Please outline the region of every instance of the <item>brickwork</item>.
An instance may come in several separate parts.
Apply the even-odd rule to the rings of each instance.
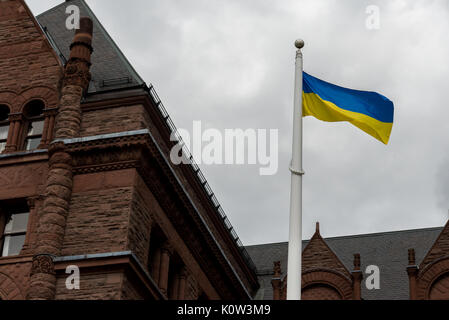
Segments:
[[[54,299],[56,291],[56,280],[51,261],[53,257],[61,254],[70,202],[72,194],[73,178],[72,156],[65,150],[64,142],[57,142],[49,145],[49,172],[46,185],[44,205],[39,221],[37,245],[32,268],[28,298],[33,299]],[[81,116],[81,109],[80,104],[83,94],[88,87],[91,76],[89,71],[90,67],[90,58],[92,51],[92,42],[93,24],[91,18],[81,18],[80,27],[76,32],[71,47],[70,57],[65,67],[59,107],[55,127],[55,139],[73,138],[78,136],[80,128]]]
[[[302,299],[305,300],[342,300],[342,298],[338,291],[333,288],[329,286],[323,285],[313,285],[302,291]]]
[[[431,248],[426,256],[420,265],[420,268],[424,268],[427,265],[440,258],[449,255],[449,221],[448,223],[445,227],[432,248]]]
[[[430,300],[449,300],[449,273],[446,273],[436,280],[434,284],[432,286],[430,290],[429,296]]]
[[[6,0],[0,2],[0,104],[8,106],[10,113],[10,132],[6,145],[5,152],[13,152],[22,150],[24,145],[24,136],[28,129],[23,126],[24,114],[24,107],[31,99],[38,99],[44,102],[46,108],[57,108],[58,96],[58,89],[62,73],[62,67],[57,56],[34,19],[30,11],[22,0]]]
[[[319,227],[318,222],[315,233],[302,253],[302,298],[305,300],[361,300],[360,284],[363,277],[360,271],[360,254],[354,254],[354,270],[350,273],[340,260],[330,248],[320,234]],[[286,300],[287,296],[287,276],[281,280],[281,266],[279,260],[274,263],[274,275],[271,282],[273,289],[273,296],[275,300]]]
[[[27,7],[22,1],[12,0],[0,1],[0,68],[2,72],[0,74],[0,94],[5,91],[12,91],[12,93],[19,95],[23,92],[31,87],[48,87],[56,93],[58,84],[60,80],[62,68],[54,52],[38,27],[32,15]]]
[[[0,6],[0,104],[6,104],[10,110],[10,126],[6,150],[10,155],[0,158],[0,201],[18,198],[28,205],[30,212],[25,243],[19,256],[12,258],[0,257],[0,299],[107,299],[196,299],[247,296],[247,292],[257,289],[257,279],[254,271],[250,270],[201,186],[193,179],[191,167],[172,167],[181,183],[181,187],[159,153],[158,146],[167,158],[171,146],[168,129],[149,93],[142,88],[91,96],[86,94],[91,78],[90,71],[93,22],[88,18],[81,18],[81,29],[76,31],[70,49],[70,56],[64,68],[23,0],[2,0]],[[24,150],[30,120],[24,112],[25,104],[36,99],[43,103],[42,117],[44,128],[38,151],[29,152]],[[68,142],[67,139],[137,130],[149,128],[157,145],[148,136],[142,137],[115,138],[100,142],[92,141]],[[68,290],[65,284],[68,261],[81,266],[81,290]],[[149,255],[160,252],[157,280],[150,277]],[[151,247],[152,230],[158,230],[162,239],[155,248]],[[238,278],[247,286],[242,286]]]
[[[413,249],[409,249],[409,265],[407,268],[407,272],[409,277],[410,289],[410,298],[420,300],[444,300],[449,299],[449,283],[448,279],[449,269],[449,222],[448,222],[433,245],[428,252],[419,267],[415,265],[415,254]]]
[[[55,299],[60,300],[120,300],[123,280],[123,273],[119,271],[114,272],[105,272],[83,273],[80,282],[80,290],[68,290],[65,283],[66,279],[65,275],[58,276],[57,280],[56,289],[57,294],[56,294]]]
[[[129,279],[126,275],[123,278],[122,286],[121,299],[122,300],[143,300],[144,298],[139,292],[136,287]]]
[[[343,264],[328,246],[317,230],[307,246],[304,250],[302,256],[302,266],[303,272],[310,270],[317,269],[328,269],[332,270],[337,271],[349,277],[351,275]]]
[[[120,188],[111,188],[102,190],[74,193],[71,202],[70,213],[68,217],[62,255],[73,255],[114,252],[118,252],[127,250],[127,232],[132,194],[132,187],[124,187]]]
[[[5,300],[21,300],[25,299],[28,288],[29,273],[31,268],[31,257],[24,257],[18,258],[15,257],[6,259],[0,262],[0,299]]]
[[[80,136],[90,136],[121,132],[145,129],[150,127],[150,122],[148,118],[148,114],[143,105],[133,105],[129,106],[118,107],[111,109],[104,109],[89,111],[85,111],[83,115]]]
[[[148,208],[150,214],[159,227],[165,235],[169,235],[170,244],[173,246],[174,251],[178,253],[183,262],[187,267],[192,278],[186,282],[190,283],[187,287],[186,295],[193,297],[197,296],[199,290],[206,292],[207,296],[213,299],[219,299],[219,294],[210,282],[207,276],[193,256],[193,252],[189,248],[189,244],[185,243],[183,239],[175,229],[173,225],[167,217],[154,195],[148,188],[140,175],[137,175],[135,182],[135,207],[144,207]],[[201,289],[196,285],[201,282]],[[146,259],[141,262],[145,263]],[[142,200],[139,203],[138,199]]]
[[[150,214],[151,210],[150,207],[152,204],[144,198],[143,194],[136,188],[134,187],[131,205],[131,210],[128,225],[128,234],[127,249],[133,252],[142,264],[146,265],[148,261],[148,257],[150,248],[150,239],[153,220],[154,219]]]

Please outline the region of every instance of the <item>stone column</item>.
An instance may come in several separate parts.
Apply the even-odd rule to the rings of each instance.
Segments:
[[[171,300],[178,300],[179,292],[180,274],[175,274],[173,277],[170,293],[170,295],[168,298]]]
[[[49,170],[45,192],[45,199],[39,221],[36,255],[33,259],[30,282],[30,287],[27,295],[28,299],[45,300],[54,299],[56,291],[56,277],[54,271],[53,258],[61,254],[73,184],[72,158],[61,140],[78,137],[81,120],[81,100],[90,82],[91,76],[89,70],[90,66],[93,24],[91,18],[80,18],[80,28],[76,31],[74,39],[70,47],[71,51],[69,60],[65,66],[59,110],[56,120],[55,142],[49,145]]]
[[[151,262],[151,270],[153,279],[159,287],[159,276],[160,272],[161,254],[161,249],[159,248],[154,248],[155,252]]]
[[[186,284],[188,275],[188,271],[186,267],[183,267],[180,272],[179,277],[177,297],[178,300],[185,300]]]
[[[27,199],[27,203],[29,210],[29,215],[25,242],[21,251],[21,254],[27,254],[30,249],[31,237],[33,234],[33,227],[35,223],[36,219],[36,202],[38,199],[38,197],[31,197]]]
[[[48,147],[48,144],[52,142],[53,136],[53,132],[54,128],[55,118],[57,114],[57,108],[52,108],[54,109],[48,109],[44,110],[45,121],[43,130],[42,139],[39,146],[39,149],[43,149]]]
[[[360,254],[354,254],[354,269],[351,273],[352,280],[353,284],[353,300],[361,300],[361,283],[363,278],[363,274],[360,267],[361,267],[361,263]]]
[[[23,122],[23,118],[22,114],[14,113],[16,114],[11,114],[9,115],[10,127],[8,135],[7,143],[5,149],[5,153],[9,153],[16,152],[19,148],[18,144],[21,142],[19,141],[20,135],[20,131],[21,125]]]
[[[417,292],[416,294],[417,284],[418,266],[416,265],[415,250],[413,249],[409,249],[408,252],[408,263],[407,272],[409,279],[409,288],[410,300],[416,300],[417,298]]]
[[[280,261],[276,261],[275,263],[274,261],[274,275],[271,282],[272,283],[273,291],[273,300],[280,300],[281,298],[281,288],[282,284],[281,277],[281,263]]]
[[[167,294],[168,284],[169,273],[170,263],[170,259],[172,254],[172,250],[171,246],[167,243],[166,243],[162,246],[161,251],[161,259],[159,275],[159,287],[161,292],[165,294]]]

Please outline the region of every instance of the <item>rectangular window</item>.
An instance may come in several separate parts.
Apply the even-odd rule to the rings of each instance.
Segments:
[[[25,238],[26,234],[29,215],[29,212],[19,212],[21,213],[3,214],[2,217],[3,221],[2,225],[4,225],[1,242],[2,244],[2,257],[12,256],[19,255],[22,248],[25,242]]]
[[[28,151],[37,149],[41,141],[44,127],[44,120],[39,120],[41,121],[35,121],[30,124],[30,126],[27,137],[26,142],[26,150]]]
[[[8,135],[9,128],[9,124],[5,125],[6,124],[0,124],[0,153],[3,152],[6,146],[7,139]]]

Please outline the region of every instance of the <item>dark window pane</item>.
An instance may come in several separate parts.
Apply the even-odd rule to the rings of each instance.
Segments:
[[[37,149],[41,141],[41,137],[34,137],[36,138],[31,138],[27,139],[26,148],[26,150],[33,150]]]
[[[30,124],[30,128],[29,131],[28,136],[33,135],[42,135],[43,131],[44,124],[44,120],[40,121],[36,121]]]
[[[6,140],[8,136],[9,126],[9,125],[5,126],[0,126],[0,140]]]
[[[2,256],[4,256],[2,257],[19,255],[20,252],[24,244],[25,240],[25,235],[18,235],[16,236],[7,236],[4,238],[4,242]]]
[[[0,105],[0,121],[4,121],[7,120],[10,112],[9,107],[5,105]]]
[[[13,214],[9,220],[7,222],[4,232],[5,234],[19,232],[26,232],[29,214],[30,213],[21,213],[17,214]]]

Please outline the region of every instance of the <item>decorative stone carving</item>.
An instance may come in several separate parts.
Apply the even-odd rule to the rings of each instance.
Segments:
[[[42,273],[47,274],[55,274],[54,268],[54,264],[52,256],[48,255],[38,255],[34,257],[33,258],[33,259],[31,271],[31,276]]]
[[[68,62],[65,68],[65,72],[63,82],[63,87],[72,86],[77,86],[83,88],[87,88],[91,80],[91,75],[89,69],[89,64],[84,60],[77,59],[73,59]]]

